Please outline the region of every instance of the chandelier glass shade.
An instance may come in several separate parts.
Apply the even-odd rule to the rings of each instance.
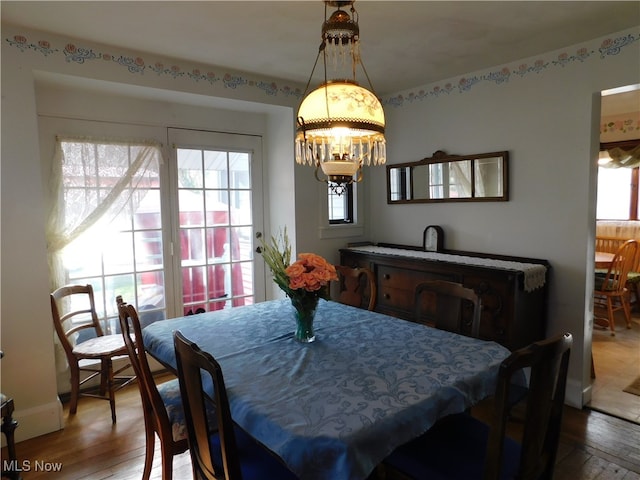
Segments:
[[[297,163],[316,167],[316,179],[329,183],[338,194],[343,191],[345,185],[362,179],[362,165],[378,165],[386,163],[385,120],[383,108],[376,94],[355,82],[356,65],[361,65],[357,16],[352,1],[342,2],[331,2],[325,0],[325,4],[339,7],[323,25],[323,39],[316,63],[322,54],[325,71],[325,82],[304,97],[298,111],[295,145],[295,158]],[[350,67],[353,79],[341,79],[327,80],[327,61],[336,68],[340,65]],[[352,16],[339,8],[345,5],[351,5]],[[322,170],[327,179],[320,179],[318,170]]]

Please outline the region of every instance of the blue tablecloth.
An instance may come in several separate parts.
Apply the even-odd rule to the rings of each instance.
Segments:
[[[291,304],[285,299],[157,322],[142,330],[147,351],[167,365],[176,367],[172,333],[178,330],[216,358],[222,367],[234,420],[249,433],[278,455],[299,478],[330,480],[363,479],[395,448],[429,429],[437,419],[452,413],[461,412],[494,392],[498,365],[510,352],[499,344],[470,338],[333,302],[320,301],[315,320],[316,342],[309,344],[297,343],[292,336],[295,326]]]

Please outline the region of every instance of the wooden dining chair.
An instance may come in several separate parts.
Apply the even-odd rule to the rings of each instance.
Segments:
[[[135,375],[119,375],[132,366],[128,363],[114,372],[112,363],[115,358],[128,356],[122,335],[105,335],[99,321],[96,310],[92,285],[70,285],[56,289],[50,296],[51,310],[56,333],[65,352],[70,371],[71,393],[69,413],[76,414],[79,396],[87,396],[109,400],[112,420],[116,424],[115,392],[135,380]],[[82,391],[81,386],[99,376],[100,386],[99,394]],[[79,343],[78,338],[82,332],[95,336]],[[89,372],[88,376],[81,380],[81,372]]]
[[[173,334],[179,381],[186,422],[192,464],[196,478],[206,480],[214,480],[222,478],[229,480],[259,480],[272,479],[287,480],[297,478],[273,454],[238,427],[233,422],[221,367],[214,358],[185,337],[179,330]],[[213,397],[203,389],[203,378],[213,387]],[[210,421],[211,410],[206,407],[212,402],[215,408],[216,422]],[[211,428],[215,424],[218,428]]]
[[[338,276],[338,280],[333,282],[336,292],[334,298],[341,303],[361,308],[365,308],[371,311],[374,310],[376,301],[377,291],[375,276],[369,268],[363,267],[350,267],[342,265],[334,265]]]
[[[465,287],[461,284],[443,280],[433,280],[419,283],[414,289],[415,311],[415,320],[420,323],[425,323],[440,329],[462,334],[476,338],[479,338],[482,305],[480,297],[470,288]]]
[[[155,448],[155,439],[157,434],[161,444],[162,480],[171,480],[173,475],[173,457],[188,450],[188,444],[184,414],[182,406],[179,383],[177,378],[156,385],[156,383],[149,365],[143,340],[141,324],[135,307],[125,303],[119,295],[116,300],[118,306],[119,320],[122,334],[130,360],[138,378],[138,383],[142,404],[146,443],[145,460],[142,479],[146,480],[150,478]]]
[[[530,345],[514,352],[500,364],[490,426],[467,413],[450,415],[439,421],[422,436],[396,449],[383,463],[389,479],[399,476],[405,479],[496,480],[500,479],[547,480],[552,479],[560,433],[572,336],[565,333]],[[520,376],[524,369],[528,369],[529,396],[527,401],[520,438],[516,440],[506,435],[509,406],[509,392],[512,382]]]
[[[625,285],[629,293],[626,298],[629,299],[630,312],[634,304],[637,309],[640,304],[640,244],[639,242],[635,258],[628,272]],[[630,300],[633,295],[633,301]]]
[[[627,328],[631,328],[631,312],[629,296],[629,291],[626,286],[628,274],[634,264],[638,250],[638,242],[635,240],[626,240],[615,254],[613,259],[605,274],[596,273],[595,277],[594,296],[594,309],[605,309],[607,317],[606,320],[612,336],[615,336],[615,312],[621,310],[624,312]],[[593,323],[598,324],[597,316]]]

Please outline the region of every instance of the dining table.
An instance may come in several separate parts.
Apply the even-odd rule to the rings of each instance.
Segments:
[[[615,253],[596,251],[595,254],[595,268],[600,269],[607,269],[611,264],[615,255],[613,254]]]
[[[358,480],[367,478],[381,461],[400,445],[423,434],[440,418],[463,411],[494,393],[499,365],[511,352],[498,343],[468,337],[331,301],[320,300],[314,322],[316,341],[302,344],[294,339],[294,310],[289,300],[281,299],[155,322],[143,329],[143,340],[148,353],[170,369],[177,370],[173,336],[178,330],[221,364],[234,422],[283,461],[299,478],[313,480]]]

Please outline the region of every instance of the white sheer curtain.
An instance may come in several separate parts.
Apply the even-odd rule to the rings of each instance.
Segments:
[[[477,198],[490,197],[499,197],[503,195],[502,180],[502,174],[503,162],[498,158],[490,158],[486,159],[478,159],[466,161],[456,161],[450,163],[450,167],[452,182],[458,190],[458,197],[463,198],[469,198],[473,196]]]
[[[146,185],[158,176],[158,170],[162,160],[161,144],[155,141],[143,140],[127,141],[85,137],[57,137],[50,181],[50,209],[46,233],[51,281],[51,291],[62,285],[67,281],[62,259],[63,250],[91,228],[101,223],[106,225],[128,204],[135,194],[137,187]]]
[[[452,181],[458,190],[458,198],[468,198],[472,195],[471,172],[471,161],[455,161],[449,163]]]

